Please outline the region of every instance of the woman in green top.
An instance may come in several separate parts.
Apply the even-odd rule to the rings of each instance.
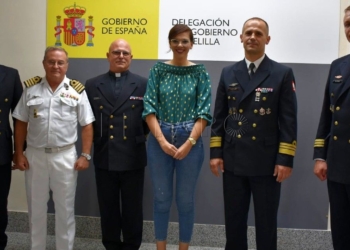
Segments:
[[[173,59],[164,63],[159,62],[151,68],[146,93],[144,97],[144,108],[143,117],[146,121],[151,132],[148,139],[147,151],[148,163],[151,173],[154,197],[154,212],[155,234],[158,250],[166,250],[166,243],[169,214],[173,197],[173,176],[176,171],[176,200],[179,218],[179,250],[188,249],[192,234],[194,221],[194,199],[195,187],[204,158],[204,150],[201,135],[206,126],[210,125],[212,118],[210,114],[211,93],[210,78],[204,66],[194,64],[187,59],[188,53],[192,48],[194,39],[192,31],[188,26],[179,24],[174,26],[170,31],[168,36],[170,48],[173,53]]]

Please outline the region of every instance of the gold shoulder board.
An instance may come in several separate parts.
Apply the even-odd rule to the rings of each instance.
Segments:
[[[83,84],[76,80],[70,80],[70,84],[73,88],[74,89],[80,94],[84,91],[85,87]]]
[[[25,81],[24,82],[25,86],[28,88],[33,86],[41,82],[42,78],[38,76],[31,78]]]

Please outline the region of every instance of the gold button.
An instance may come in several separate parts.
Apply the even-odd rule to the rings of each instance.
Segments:
[[[103,106],[98,107],[101,109],[103,109]]]
[[[124,116],[124,120],[128,119],[127,118],[127,116]]]
[[[252,140],[256,140],[256,137],[254,136],[252,136]]]
[[[115,137],[112,135],[111,134],[110,139],[113,139]]]
[[[243,109],[239,109],[239,113],[243,113]]]
[[[331,97],[334,97],[334,93],[331,93]]]
[[[262,100],[265,101],[268,99],[265,97],[263,97]]]
[[[110,115],[111,120],[114,116],[112,115]]]
[[[5,98],[5,102],[8,102],[8,98]]]
[[[337,136],[334,136],[333,139],[336,140],[337,140]]]
[[[336,121],[335,120],[334,125],[338,125],[338,122]]]
[[[257,108],[256,110],[255,108],[254,113],[257,114],[258,112]]]
[[[127,126],[125,124],[124,129],[127,129]]]
[[[237,138],[241,139],[239,138],[243,137],[239,134],[237,136]]]
[[[242,122],[238,122],[238,125],[241,126],[242,124]]]
[[[0,108],[0,114],[2,112]]]
[[[338,107],[337,105],[336,110],[339,111],[340,109],[339,105]]]
[[[233,99],[235,102],[236,98],[237,97],[232,97],[232,101]]]
[[[127,140],[127,137],[125,135],[123,139],[126,140]]]
[[[257,126],[256,123],[253,123],[252,126],[253,127],[255,128]]]
[[[113,129],[113,125],[110,125],[110,129]]]
[[[135,105],[132,105],[132,108],[135,108]]]
[[[350,143],[350,139],[348,142]]]
[[[232,97],[228,96],[228,100],[232,99],[230,98]]]

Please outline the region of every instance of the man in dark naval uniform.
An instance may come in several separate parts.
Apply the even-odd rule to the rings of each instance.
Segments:
[[[347,55],[332,62],[326,85],[322,110],[314,147],[314,160],[315,158],[314,171],[315,175],[322,181],[327,180],[328,191],[330,204],[331,227],[333,246],[335,250],[341,250],[350,249],[350,156],[350,113],[349,109],[350,103],[350,55]],[[343,20],[346,38],[350,43],[350,5],[345,10],[345,15]]]
[[[253,195],[255,218],[257,249],[266,250],[273,250],[277,248],[277,215],[280,195],[281,183],[291,175],[296,146],[297,126],[297,108],[293,70],[272,60],[265,55],[265,47],[270,41],[268,24],[260,18],[249,18],[244,24],[240,37],[245,51],[245,59],[223,69],[217,91],[210,146],[210,167],[214,175],[219,176],[219,169],[223,174],[223,183],[225,210],[226,242],[226,250],[239,249],[247,249],[247,220],[251,194]]]
[[[0,65],[0,147],[1,151],[0,156],[0,250],[4,250],[7,244],[7,237],[5,233],[8,221],[7,202],[11,180],[11,168],[13,151],[12,138],[12,131],[10,126],[9,115],[15,108],[22,94],[23,89],[17,69],[15,69]]]
[[[146,90],[147,79],[128,71],[133,56],[130,46],[127,41],[120,39],[115,41],[110,45],[107,57],[110,67],[108,72],[86,81],[86,89],[96,120],[94,124],[94,154],[93,159],[95,170],[98,199],[101,217],[102,237],[103,244],[107,250],[126,250],[139,249],[142,240],[143,218],[143,208],[142,203],[144,179],[144,169],[146,165],[146,148],[145,143],[148,130],[146,123],[142,120],[143,102],[143,97]],[[121,241],[121,231],[123,236]]]

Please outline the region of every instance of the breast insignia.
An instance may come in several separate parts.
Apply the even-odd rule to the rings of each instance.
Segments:
[[[70,80],[70,87],[71,85],[73,89],[74,89],[80,94],[84,91],[85,87],[83,84],[76,80]]]
[[[37,76],[35,77],[34,77],[24,81],[24,85],[28,88],[33,86],[41,82],[42,78],[38,76]]]

